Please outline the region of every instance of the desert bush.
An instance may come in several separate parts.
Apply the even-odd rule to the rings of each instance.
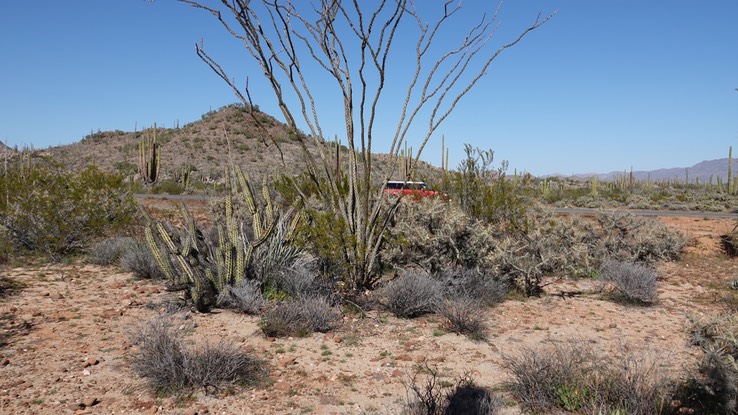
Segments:
[[[476,385],[471,377],[467,375],[459,378],[453,383],[442,380],[438,369],[425,364],[417,370],[409,381],[404,382],[407,396],[403,415],[494,415],[499,413],[503,406],[502,400],[487,389]]]
[[[556,344],[547,350],[524,348],[516,357],[505,356],[507,369],[511,371],[513,379],[509,386],[513,395],[525,410],[551,412],[559,410],[589,414],[664,414],[671,397],[671,380],[660,372],[657,362],[649,357],[637,357],[627,352],[613,360],[595,351],[581,340],[574,340],[566,343]]]
[[[657,298],[658,276],[657,272],[651,268],[647,266],[629,262],[608,260],[601,267],[598,277],[604,288],[611,288],[616,297],[630,302],[634,302],[642,304],[651,304],[655,302]]]
[[[118,263],[123,255],[129,248],[130,245],[134,243],[134,239],[130,237],[113,236],[102,240],[91,245],[88,250],[88,255],[90,262],[97,265],[108,266]]]
[[[187,346],[182,338],[182,333],[174,328],[170,316],[159,316],[146,323],[137,331],[131,335],[131,342],[137,346],[135,350],[128,358],[131,367],[135,373],[146,379],[153,389],[166,393],[182,393],[193,389],[202,388],[206,392],[218,391],[223,387],[246,383],[251,383],[263,377],[263,370],[259,362],[248,354],[240,350],[234,344],[223,341],[192,346]]]
[[[483,308],[478,299],[468,296],[458,296],[460,297],[451,298],[444,300],[437,309],[437,313],[446,319],[444,326],[449,331],[464,335],[473,340],[485,340],[487,328],[484,319]]]
[[[383,288],[382,293],[385,300],[385,304],[389,311],[401,318],[412,318],[435,312],[441,303],[443,298],[443,288],[440,282],[417,270],[409,270],[390,282]]]
[[[611,257],[640,262],[669,261],[681,258],[683,248],[688,244],[689,240],[681,231],[669,228],[656,220],[651,218],[637,217],[628,213],[613,212],[615,213],[603,213],[597,217],[602,229],[602,243]]]
[[[332,307],[324,297],[311,297],[292,300],[280,301],[264,313],[260,322],[260,327],[265,335],[271,337],[280,337],[293,336],[304,337],[313,332],[325,332],[329,331],[337,326],[341,317],[340,313],[336,308]]]
[[[45,165],[37,165],[25,170],[13,169],[0,176],[0,220],[9,239],[19,248],[39,252],[55,258],[82,251],[90,241],[108,234],[113,234],[128,225],[136,214],[135,203],[130,195],[124,192],[123,177],[101,171],[95,167],[88,167],[79,172],[68,172]]]
[[[157,262],[151,251],[145,242],[138,240],[133,240],[127,247],[120,258],[120,264],[123,269],[128,272],[132,272],[136,278],[159,279],[164,280],[166,276]]]
[[[456,171],[449,172],[444,178],[443,188],[453,200],[458,201],[462,209],[471,217],[488,223],[492,223],[505,228],[514,229],[518,227],[518,220],[525,216],[528,197],[528,189],[529,175],[522,178],[515,176],[513,180],[506,176],[507,162],[503,161],[497,169],[493,168],[494,152],[473,147],[465,143],[465,159],[461,161]]]
[[[448,298],[463,297],[469,297],[478,300],[480,305],[489,306],[494,306],[503,300],[509,289],[509,282],[484,268],[450,268],[442,271],[435,277],[444,287],[445,296]]]
[[[436,198],[431,198],[418,201],[402,200],[394,218],[395,225],[390,230],[386,252],[383,252],[383,260],[398,266],[420,266],[432,274],[436,274],[449,267],[473,268],[479,266],[493,246],[494,234],[489,226],[469,216],[458,205]]]
[[[219,306],[231,307],[235,308],[244,313],[256,316],[265,304],[265,301],[261,289],[261,285],[258,281],[250,279],[245,279],[232,286],[226,286],[220,295],[221,297],[218,302]]]

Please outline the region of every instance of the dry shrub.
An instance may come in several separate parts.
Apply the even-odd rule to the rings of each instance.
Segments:
[[[145,243],[134,239],[131,244],[127,245],[125,252],[120,256],[120,263],[123,269],[134,274],[137,278],[166,279],[166,276],[161,269],[151,251]]]
[[[395,315],[402,318],[412,318],[435,312],[443,300],[443,288],[440,282],[426,275],[422,271],[414,270],[408,270],[385,286],[382,293],[385,300],[386,307]]]
[[[386,261],[397,266],[412,265],[421,267],[433,274],[437,274],[443,269],[456,266],[468,268],[477,267],[493,247],[493,234],[490,227],[482,222],[472,218],[454,203],[435,198],[429,198],[418,201],[403,200],[394,218],[395,226],[390,229],[390,247],[384,255]]]
[[[226,386],[251,383],[263,377],[264,373],[259,362],[233,344],[223,341],[216,343],[206,343],[192,346],[186,345],[182,337],[182,331],[175,330],[170,316],[160,316],[146,323],[135,333],[131,335],[131,340],[137,347],[128,359],[134,372],[146,379],[153,389],[166,393],[182,393],[193,389],[202,388],[207,392],[215,392]]]
[[[638,357],[626,352],[616,359],[611,359],[595,351],[582,340],[575,340],[545,349],[524,348],[517,356],[505,356],[507,369],[511,371],[513,379],[510,383],[510,391],[526,411],[552,412],[559,410],[589,414],[616,413],[649,415],[666,413],[671,396],[670,379],[662,374],[656,361],[648,357]]]
[[[612,256],[627,260],[642,262],[668,261],[677,260],[681,257],[683,248],[689,243],[688,237],[678,230],[670,228],[653,218],[638,217],[629,213],[613,212],[599,215],[598,220],[602,229],[602,242],[607,252]]]
[[[599,274],[599,278],[604,288],[610,288],[616,297],[625,301],[630,302],[647,305],[655,302],[657,298],[658,276],[657,272],[648,266],[628,262],[608,260],[602,266]]]
[[[92,245],[88,250],[88,255],[90,262],[97,265],[108,266],[118,263],[120,259],[123,255],[135,241],[132,237],[124,237],[116,236],[112,237],[106,238]]]
[[[470,297],[476,299],[481,305],[488,306],[493,306],[499,303],[503,300],[509,289],[509,283],[504,279],[499,277],[493,273],[486,269],[453,268],[442,271],[436,278],[444,285],[446,297]]]
[[[464,335],[473,340],[485,340],[487,328],[484,319],[483,308],[478,300],[474,298],[465,296],[444,300],[437,311],[446,321],[444,327],[449,331]]]
[[[225,307],[233,307],[246,314],[255,315],[261,310],[265,303],[261,290],[261,285],[257,280],[245,279],[232,286],[226,286],[221,293],[218,304]]]
[[[404,383],[407,397],[403,415],[494,415],[499,413],[503,406],[502,400],[487,389],[476,385],[470,376],[462,376],[453,383],[441,380],[441,375],[438,369],[425,364],[417,370],[409,381]]]
[[[284,337],[291,336],[304,337],[313,332],[328,332],[337,326],[342,315],[336,308],[332,307],[324,297],[315,297],[303,298],[296,300],[280,301],[264,313],[260,322],[260,327],[265,335],[271,337]]]

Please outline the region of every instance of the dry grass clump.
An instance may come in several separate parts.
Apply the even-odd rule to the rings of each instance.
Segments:
[[[271,337],[284,337],[291,336],[304,337],[313,332],[327,332],[338,326],[342,314],[324,298],[315,296],[293,300],[280,301],[264,313],[260,322],[260,327],[265,335]]]
[[[658,276],[657,272],[651,268],[647,266],[629,262],[608,260],[602,266],[599,275],[599,279],[603,285],[603,289],[609,288],[616,298],[626,301],[646,305],[653,304],[657,298]]]
[[[395,315],[402,318],[412,318],[435,312],[443,299],[443,288],[440,282],[418,270],[408,270],[385,286],[382,292],[385,302],[386,307]]]
[[[133,240],[132,243],[128,244],[125,250],[120,257],[120,264],[123,269],[134,274],[138,278],[147,278],[165,280],[166,276],[158,264],[150,249],[144,242],[137,240]]]
[[[253,315],[257,315],[266,304],[261,289],[261,283],[255,280],[245,279],[232,286],[225,286],[220,295],[218,305],[226,307],[232,307],[246,314]]]
[[[523,348],[517,356],[507,356],[506,364],[513,377],[509,386],[513,395],[520,403],[524,410],[549,413],[562,410],[587,414],[665,414],[671,399],[671,380],[660,372],[658,364],[654,360],[625,353],[617,359],[611,359],[594,351],[583,341],[577,340],[544,349]]]
[[[135,241],[132,237],[128,237],[115,236],[106,238],[90,246],[88,250],[88,255],[90,262],[97,265],[106,266],[117,264],[123,255]]]
[[[131,340],[137,347],[128,359],[134,372],[146,379],[152,388],[160,392],[178,394],[191,390],[201,388],[207,393],[216,392],[235,385],[252,383],[265,375],[259,361],[241,350],[234,344],[223,341],[216,343],[205,343],[198,345],[186,345],[182,336],[182,332],[175,329],[169,316],[160,316],[144,324],[138,331],[131,335]]]

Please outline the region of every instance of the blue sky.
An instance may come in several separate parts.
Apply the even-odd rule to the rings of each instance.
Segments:
[[[738,0],[696,2],[683,0],[624,1],[560,0],[507,0],[503,5],[492,47],[509,41],[538,15],[558,9],[556,17],[495,60],[487,76],[463,99],[452,116],[437,131],[422,158],[435,164],[440,164],[440,136],[444,133],[454,167],[463,155],[463,143],[495,150],[497,160],[508,160],[511,167],[536,174],[601,172],[689,166],[703,160],[726,157],[729,145],[738,145]],[[255,101],[265,112],[280,115],[256,68],[246,62],[242,51],[207,14],[171,0],[158,0],[152,3],[141,0],[41,0],[37,1],[3,1],[0,10],[0,140],[15,145],[31,144],[39,148],[75,142],[91,131],[140,128],[155,123],[168,127],[197,120],[206,111],[237,101],[233,94],[195,55],[194,44],[203,38],[210,53],[221,60],[240,84],[248,77]],[[455,22],[459,33],[486,3],[494,10],[495,2],[464,0],[465,15]],[[395,125],[391,115],[381,119],[375,148],[388,149],[385,138]],[[341,134],[341,119],[329,117],[336,112],[326,103],[325,135]],[[431,0],[414,0],[422,14],[439,3]],[[391,81],[401,83],[408,70],[397,67]],[[391,112],[394,97],[388,95],[387,109]],[[324,102],[336,102],[327,94]]]

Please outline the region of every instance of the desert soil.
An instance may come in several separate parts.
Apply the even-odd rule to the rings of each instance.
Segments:
[[[557,282],[546,287],[547,293],[540,298],[509,300],[485,312],[490,338],[482,343],[439,330],[440,320],[431,316],[413,320],[398,319],[374,310],[364,319],[348,314],[337,331],[303,338],[268,339],[259,331],[258,318],[221,310],[208,314],[184,313],[180,327],[193,342],[230,340],[267,362],[270,380],[257,387],[241,389],[227,396],[213,396],[198,392],[186,400],[158,396],[130,370],[126,359],[133,347],[127,336],[143,322],[159,314],[156,306],[174,294],[163,291],[160,282],[137,280],[113,267],[103,268],[82,263],[25,265],[0,269],[2,285],[15,287],[0,297],[0,414],[128,413],[189,414],[277,414],[300,413],[330,414],[397,413],[406,396],[405,385],[420,363],[436,367],[448,381],[468,373],[480,385],[498,389],[508,378],[503,366],[505,357],[550,343],[578,339],[589,342],[597,349],[618,354],[623,346],[638,353],[655,353],[667,369],[680,373],[702,354],[688,342],[688,315],[708,315],[718,311],[721,297],[728,291],[725,283],[738,277],[738,263],[720,252],[719,235],[728,232],[735,223],[729,219],[661,218],[694,238],[682,261],[658,265],[660,275],[659,302],[651,307],[626,306],[611,301],[594,291],[590,280]],[[557,295],[562,291],[584,291],[583,295],[568,299]],[[519,413],[519,408],[507,397],[506,413]]]

